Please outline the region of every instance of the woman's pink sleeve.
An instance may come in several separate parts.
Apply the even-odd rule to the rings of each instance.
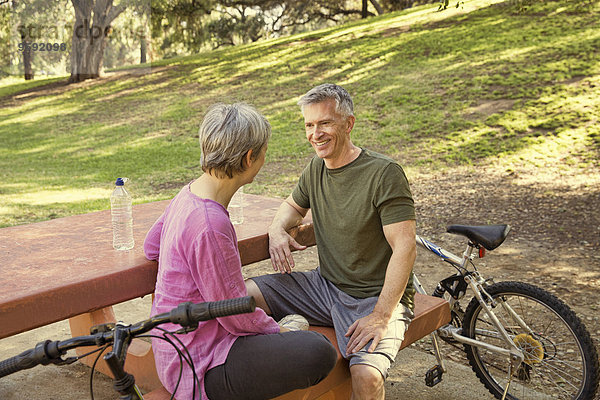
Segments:
[[[237,244],[232,238],[218,231],[209,231],[196,241],[194,256],[197,267],[191,274],[200,292],[206,301],[213,301],[248,296],[241,270],[241,264]],[[233,335],[240,336],[255,334],[279,333],[279,325],[261,309],[257,308],[253,313],[235,315],[218,319],[220,324]]]
[[[162,230],[163,223],[164,219],[164,212],[153,225],[147,234],[144,243],[144,252],[147,259],[152,260],[158,260],[159,256],[160,245],[160,241]]]

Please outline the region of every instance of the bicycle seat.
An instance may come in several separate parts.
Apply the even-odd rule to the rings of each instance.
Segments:
[[[447,232],[449,233],[461,235],[467,237],[472,242],[477,245],[481,245],[486,249],[491,251],[502,244],[510,231],[511,227],[505,224],[503,225],[481,225],[477,226],[459,225],[451,225],[447,227]]]

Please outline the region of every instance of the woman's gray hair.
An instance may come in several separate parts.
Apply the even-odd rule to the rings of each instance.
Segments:
[[[298,104],[303,111],[305,105],[320,103],[327,100],[332,99],[336,101],[336,112],[344,116],[349,116],[354,115],[353,101],[350,95],[343,87],[330,83],[326,83],[315,87],[308,91],[305,95],[301,97]]]
[[[200,162],[203,171],[212,174],[218,178],[231,177],[244,171],[243,157],[252,149],[252,159],[256,159],[262,149],[267,143],[271,134],[271,127],[268,121],[253,107],[245,103],[225,104],[218,103],[210,107],[205,116],[199,130],[199,139],[202,153]]]

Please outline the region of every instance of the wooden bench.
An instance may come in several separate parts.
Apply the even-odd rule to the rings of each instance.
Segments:
[[[111,305],[153,293],[158,265],[145,259],[142,247],[145,234],[167,205],[166,201],[134,205],[134,233],[136,245],[132,251],[120,252],[112,250],[110,212],[104,211],[63,218],[32,224],[0,229],[0,262],[3,272],[3,289],[0,293],[0,339],[21,332],[69,318],[72,336],[88,335],[90,327],[97,324],[117,321]],[[242,264],[246,265],[269,258],[266,230],[282,200],[246,194],[245,223],[236,227]],[[129,349],[125,369],[134,375],[138,384],[149,393],[144,397],[152,399],[168,398],[156,374],[153,355],[149,343],[134,339]],[[416,317],[408,329],[402,347],[407,346],[450,320],[449,307],[443,300],[417,295],[416,302]],[[310,388],[289,393],[278,399],[348,399],[351,388],[347,362],[338,354],[338,361],[333,371],[324,381]],[[302,225],[292,232],[298,241],[308,246],[315,245],[314,234],[309,216]],[[310,328],[323,332],[335,344],[332,328]],[[101,371],[108,371],[101,362],[97,367]]]
[[[450,313],[448,303],[442,299],[424,295],[416,294],[415,301],[415,316],[406,333],[401,349],[406,347],[429,334],[450,321]],[[276,400],[304,400],[308,399],[331,400],[346,400],[350,398],[351,388],[351,382],[348,361],[342,358],[338,348],[338,359],[334,368],[325,380],[316,385],[306,389],[296,390],[276,398]],[[169,400],[170,394],[162,387],[143,396],[149,400]],[[337,341],[333,329],[325,327],[310,327],[311,330],[320,332],[327,336],[337,349]]]

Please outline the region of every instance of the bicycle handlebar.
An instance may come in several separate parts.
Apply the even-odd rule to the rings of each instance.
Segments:
[[[196,303],[182,303],[169,312],[157,315],[129,326],[128,331],[131,338],[145,333],[162,324],[170,322],[186,327],[196,328],[198,322],[204,321],[226,316],[254,312],[256,305],[254,298],[250,296],[212,302]],[[38,365],[63,364],[74,362],[76,358],[66,359],[60,358],[69,350],[77,347],[94,345],[99,346],[112,343],[114,339],[114,330],[106,332],[99,332],[91,335],[75,337],[62,341],[52,341],[48,340],[38,343],[34,348],[27,350],[20,354],[0,362],[0,378],[22,370],[32,368]]]

